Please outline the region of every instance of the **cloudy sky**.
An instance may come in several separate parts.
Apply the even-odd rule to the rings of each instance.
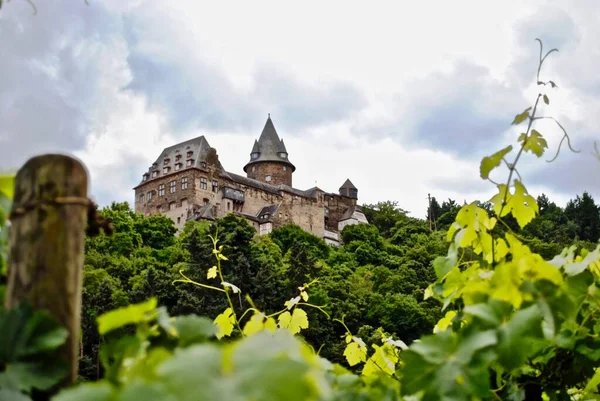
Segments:
[[[563,151],[556,162],[547,164],[563,133],[550,121],[537,127],[548,140],[550,150],[546,158],[525,157],[520,172],[532,194],[546,193],[560,204],[586,190],[600,200],[599,162],[592,157],[593,141],[600,140],[600,44],[600,2],[592,0],[419,1],[305,1],[103,0],[36,0],[37,15],[24,0],[12,0],[0,8],[0,171],[18,167],[30,157],[45,152],[71,153],[83,160],[91,172],[91,196],[104,205],[114,200],[133,202],[133,187],[164,147],[204,134],[228,171],[241,173],[269,112],[296,168],[294,186],[303,189],[316,186],[333,192],[349,177],[358,188],[361,204],[393,199],[417,217],[424,217],[429,192],[438,199],[472,200],[489,198],[495,187],[479,178],[479,159],[515,141],[520,131],[510,126],[513,117],[533,102],[539,90],[533,85],[539,49],[535,37],[543,39],[546,48],[559,47],[542,70],[542,78],[554,80],[560,88],[547,92],[552,102],[540,112],[557,118],[569,132],[578,154]],[[505,180],[506,170],[493,177]]]

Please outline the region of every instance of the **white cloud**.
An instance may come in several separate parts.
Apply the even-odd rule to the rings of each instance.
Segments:
[[[524,160],[522,172],[533,193],[544,192],[563,202],[585,188],[600,197],[600,185],[587,171],[594,168],[588,155],[600,121],[600,82],[595,67],[600,61],[595,39],[600,32],[597,17],[600,5],[591,0],[575,3],[566,1],[516,0],[495,3],[467,0],[459,2],[429,1],[318,2],[284,3],[271,0],[232,3],[200,1],[111,0],[86,6],[70,0],[58,0],[54,5],[39,4],[37,17],[21,2],[9,2],[0,12],[0,46],[3,50],[3,96],[0,100],[0,168],[15,166],[34,154],[57,150],[74,152],[90,167],[93,193],[102,203],[134,199],[131,189],[164,146],[204,133],[227,169],[241,173],[255,138],[259,135],[269,111],[297,169],[293,182],[302,189],[316,185],[332,192],[348,177],[358,186],[360,202],[396,200],[416,216],[424,216],[428,192],[441,201],[451,196],[459,202],[489,197],[494,186],[479,179],[478,159],[508,144],[510,118],[528,105],[539,89],[529,86],[534,77],[538,35],[550,46],[560,46],[560,53],[551,56],[542,75],[556,80],[560,89],[551,95],[551,114],[563,121],[586,160],[566,156],[550,168],[541,160]],[[553,151],[562,134],[549,124],[540,125]],[[462,141],[469,146],[457,147],[452,141]]]

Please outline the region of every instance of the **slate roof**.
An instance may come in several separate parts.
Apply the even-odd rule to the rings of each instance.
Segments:
[[[287,151],[284,143],[277,133],[269,114],[269,116],[257,142],[255,139],[251,154],[251,159],[244,167],[244,171],[247,172],[247,168],[253,164],[267,161],[284,163],[292,168],[292,173],[296,168],[289,160]],[[253,154],[258,154],[259,157],[253,158]],[[283,153],[286,156],[282,156]]]
[[[256,216],[257,216],[260,222],[267,222],[272,220],[277,212],[280,206],[280,204],[271,204],[273,205],[268,205],[263,207],[257,214]],[[266,216],[266,219],[261,217]]]
[[[181,163],[180,171],[191,167],[201,168],[202,162],[206,162],[209,151],[212,149],[208,142],[204,136],[200,136],[195,138],[182,142],[164,149],[154,163],[149,168],[147,172],[148,176],[148,181],[141,181],[139,185],[153,179],[152,174],[153,171],[158,171],[158,176],[153,178],[158,178],[175,172],[175,164]],[[194,160],[190,167],[186,164],[188,159]],[[217,168],[223,170],[223,167],[219,161]],[[169,170],[166,174],[163,172],[165,167],[169,167]],[[187,157],[188,152],[192,152],[191,157]],[[179,154],[181,156],[179,160],[175,160]],[[164,159],[168,159],[168,163],[164,164]]]
[[[341,189],[357,189],[352,182],[351,182],[348,178],[340,188]]]
[[[367,221],[365,216],[361,209],[358,205],[353,205],[346,210],[339,220],[340,221],[349,220],[347,219],[355,218],[360,221],[362,220]]]
[[[306,190],[301,190],[285,185],[274,185],[229,172],[223,172],[221,175],[230,179],[239,184],[258,189],[278,195],[280,195],[282,191],[306,198],[317,199],[317,191],[322,191],[316,187]]]
[[[215,220],[215,218],[213,213],[213,209],[212,204],[208,203],[204,205],[203,205],[193,213],[186,220],[186,221],[193,220],[198,221],[196,220],[202,219]]]

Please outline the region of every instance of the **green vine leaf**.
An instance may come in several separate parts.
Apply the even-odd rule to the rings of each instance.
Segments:
[[[303,309],[295,308],[292,314],[287,311],[281,314],[278,319],[280,328],[286,328],[290,330],[293,334],[297,334],[303,329],[308,328],[308,318],[306,313]]]
[[[0,175],[0,193],[4,194],[8,199],[12,199],[14,195],[14,193],[15,177],[10,175]]]
[[[534,344],[534,339],[542,337],[541,323],[542,321],[542,315],[537,305],[533,305],[519,311],[504,325],[499,329],[498,336],[498,345],[497,349],[498,357],[498,362],[509,371],[515,369],[524,364],[529,355],[536,351]]]
[[[130,324],[137,324],[149,319],[149,314],[156,311],[157,303],[157,298],[151,298],[146,301],[138,304],[134,304],[105,313],[97,318],[99,334],[104,335],[109,332]]]
[[[549,100],[548,96],[544,94],[543,96],[543,100],[546,105],[549,105]]]
[[[518,179],[514,181],[515,187],[515,192],[508,203],[513,215],[521,228],[525,227],[536,215],[539,209],[535,198],[528,194],[525,188]]]
[[[179,342],[180,347],[186,347],[190,345],[204,342],[217,334],[217,328],[209,318],[193,315],[177,316],[174,324]]]
[[[512,144],[503,149],[493,154],[494,155],[484,157],[481,162],[480,167],[480,175],[483,180],[489,178],[489,175],[492,170],[500,165],[504,157],[513,150]]]
[[[207,272],[207,279],[217,278],[217,268],[216,266],[212,266]]]
[[[531,107],[529,107],[526,109],[521,113],[516,115],[512,123],[512,125],[517,125],[521,123],[530,117],[529,111],[533,108]]]
[[[219,340],[225,336],[229,336],[232,334],[236,320],[235,316],[233,315],[233,311],[231,308],[227,308],[226,310],[215,318],[214,323],[218,328],[216,336]]]
[[[528,137],[524,132],[519,136],[518,141],[522,143],[524,151],[534,153],[538,158],[543,155],[545,151],[548,147],[547,142],[539,132],[534,129]]]
[[[350,366],[354,366],[361,362],[365,362],[367,358],[367,348],[365,344],[359,339],[355,339],[350,336],[352,340],[346,347],[343,354],[348,362]]]
[[[395,367],[398,360],[398,352],[393,346],[386,344],[380,346],[373,344],[372,346],[375,351],[365,364],[362,371],[362,375],[369,376],[377,374],[381,372],[385,373],[388,375],[393,375],[395,371]]]
[[[497,343],[497,338],[494,330],[477,332],[461,337],[450,331],[444,331],[438,334],[421,338],[421,342],[415,343],[403,355],[404,368],[402,378],[402,387],[405,394],[416,394],[423,392],[423,399],[430,400],[454,399],[461,400],[467,400],[475,398],[482,399],[490,399],[490,378],[488,367],[496,356],[488,350]]]

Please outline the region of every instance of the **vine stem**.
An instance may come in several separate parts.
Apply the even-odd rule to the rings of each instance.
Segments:
[[[214,255],[217,261],[217,271],[221,281],[221,284],[225,282],[221,267],[221,257],[220,259],[221,254],[217,247],[218,239],[217,240],[218,232],[218,227],[213,238],[211,235],[210,237],[213,243],[213,249]],[[229,294],[229,289],[227,286],[223,291],[225,294],[229,307],[230,307],[235,318],[235,324],[242,336],[245,336],[241,328],[233,303]]]
[[[500,218],[506,205],[508,197],[510,184],[517,164],[524,151],[526,145],[529,138],[530,131],[532,126],[540,99],[543,96],[540,92],[537,96],[534,106],[532,110],[531,116],[529,116],[529,120],[527,129],[525,133],[525,138],[515,158],[514,162],[510,165],[509,170],[509,174],[506,186],[506,190],[500,211],[498,215]]]
[[[220,288],[200,283],[197,282],[190,279],[186,276],[183,274],[183,270],[178,271],[185,279],[186,280],[178,279],[173,281],[172,283],[181,282],[185,283],[189,283],[201,287],[213,290],[222,292],[226,292],[225,290]]]
[[[341,320],[339,319],[333,319],[333,321],[339,322],[339,323],[343,325],[343,326],[346,330],[348,334],[352,335],[352,333],[347,326],[343,321],[343,316]]]
[[[319,310],[323,313],[330,319],[330,316],[322,307],[308,303],[300,302],[296,305],[303,305],[315,308]]]

